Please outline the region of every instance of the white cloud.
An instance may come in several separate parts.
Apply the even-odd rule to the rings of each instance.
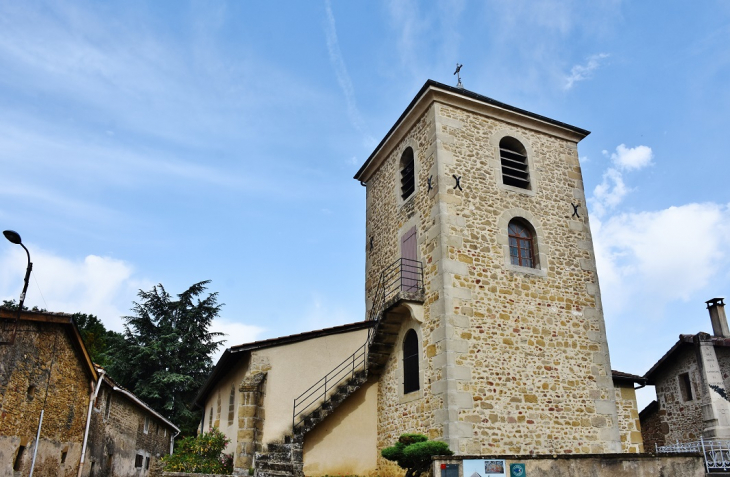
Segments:
[[[226,335],[218,339],[225,341],[222,345],[212,357],[214,365],[219,359],[226,349],[235,345],[256,341],[266,330],[262,327],[231,321],[225,318],[218,318],[212,321],[210,332],[220,332]]]
[[[623,170],[638,170],[650,165],[653,158],[653,153],[651,148],[646,146],[640,145],[633,148],[627,148],[623,143],[616,147],[616,152],[611,154],[611,159],[616,166]]]
[[[658,309],[677,300],[687,301],[696,293],[712,286],[714,278],[727,268],[730,260],[726,251],[730,246],[730,206],[711,203],[692,203],[653,212],[627,213],[614,216],[604,221],[597,219],[592,222],[597,265],[602,289],[604,306],[617,313],[630,304],[649,303]]]
[[[114,258],[90,255],[79,261],[57,256],[30,243],[28,247],[32,252],[33,269],[25,304],[30,307],[36,306],[50,311],[71,313],[80,312],[93,314],[99,317],[109,329],[119,331],[123,329],[122,315],[127,315],[138,290],[147,288],[152,285],[148,281],[134,277],[134,268],[131,264]],[[18,300],[22,285],[27,259],[21,247],[7,247],[0,256],[0,298]]]
[[[592,77],[595,70],[599,68],[601,60],[606,58],[610,55],[603,53],[588,56],[586,63],[581,65],[574,65],[571,69],[570,74],[566,77],[565,82],[564,89],[568,90],[572,88],[576,82],[583,81]]]
[[[612,168],[610,168],[603,173],[603,182],[595,187],[593,193],[593,197],[589,199],[593,208],[593,212],[599,217],[603,216],[606,211],[614,208],[622,202],[623,198],[631,191],[625,184],[621,172]]]

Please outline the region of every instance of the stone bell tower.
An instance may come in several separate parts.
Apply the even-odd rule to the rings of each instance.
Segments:
[[[380,322],[371,349],[378,382],[378,449],[390,445],[403,432],[419,432],[448,443],[456,454],[607,453],[621,451],[615,399],[591,235],[576,144],[590,132],[463,90],[428,80],[355,176],[367,188],[366,293],[369,317]]]

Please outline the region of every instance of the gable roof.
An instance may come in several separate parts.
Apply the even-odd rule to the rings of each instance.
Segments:
[[[490,110],[502,116],[518,117],[531,120],[532,123],[548,127],[554,131],[561,131],[567,133],[577,141],[590,134],[590,131],[519,108],[501,102],[480,94],[461,88],[451,86],[428,79],[416,95],[355,175],[355,179],[363,181],[368,179],[370,175],[366,172],[371,166],[375,158],[382,152],[388,141],[417,107],[422,99],[431,93],[441,93],[438,97],[454,99],[459,98],[465,99],[472,103],[488,106]]]
[[[198,407],[204,406],[204,401],[211,389],[215,384],[221,378],[244,357],[251,351],[296,343],[325,336],[340,334],[369,328],[375,325],[375,321],[362,321],[318,330],[314,330],[296,334],[236,345],[226,349],[209,375],[206,381],[198,392],[192,404]]]
[[[94,364],[97,370],[105,383],[111,387],[113,391],[121,393],[141,407],[162,421],[169,427],[179,433],[180,429],[175,425],[140,399],[136,395],[119,384],[106,374],[101,366]]]
[[[631,384],[633,387],[633,384],[638,384],[642,386],[646,385],[647,381],[645,377],[640,376],[615,370],[612,370],[612,379],[615,384]]]
[[[98,379],[98,375],[83,341],[78,328],[71,314],[57,312],[37,311],[22,311],[20,314],[20,322],[33,322],[43,324],[55,324],[62,325],[66,331],[75,350],[83,368],[90,376],[95,383]],[[6,308],[0,308],[0,319],[5,320],[15,320],[18,316],[17,310],[10,310]],[[19,328],[18,333],[24,332]]]
[[[703,335],[703,340],[709,339],[715,347],[730,347],[730,338],[717,337],[709,335],[708,333],[701,332],[696,334],[680,334],[678,340],[644,375],[647,379],[647,383],[653,385],[656,374],[666,365],[670,364],[686,349],[694,349],[694,339],[699,335]]]

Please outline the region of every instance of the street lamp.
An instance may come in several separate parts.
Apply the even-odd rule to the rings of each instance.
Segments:
[[[20,297],[20,301],[18,307],[18,313],[13,332],[9,341],[0,343],[3,344],[13,344],[15,339],[18,324],[22,310],[28,286],[30,276],[32,269],[32,264],[30,260],[30,255],[28,250],[22,243],[21,237],[17,232],[10,230],[4,230],[3,235],[12,243],[21,246],[26,251],[27,257],[27,267],[25,276],[23,289]]]

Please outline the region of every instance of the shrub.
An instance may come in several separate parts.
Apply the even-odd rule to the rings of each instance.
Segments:
[[[223,454],[223,450],[230,441],[225,435],[216,428],[212,428],[209,433],[203,433],[195,437],[186,437],[177,442],[173,454],[162,458],[164,471],[169,472],[203,473],[208,474],[233,474],[233,459],[231,454]]]
[[[431,461],[431,457],[435,455],[452,455],[453,453],[448,447],[446,443],[438,441],[428,441],[426,436],[419,434],[402,434],[397,442],[392,446],[381,450],[381,455],[388,460],[395,461],[401,468],[406,469],[406,477],[415,477],[424,472],[428,472]]]

